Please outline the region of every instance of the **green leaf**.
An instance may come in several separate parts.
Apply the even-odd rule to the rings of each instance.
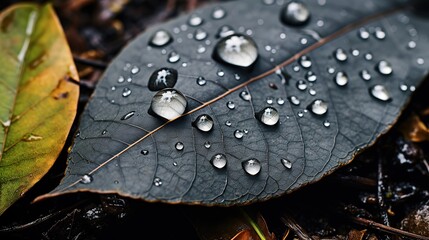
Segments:
[[[76,114],[79,89],[77,83],[78,77],[71,53],[60,23],[51,5],[19,4],[10,7],[0,14],[0,61],[2,65],[0,69],[0,201],[0,215],[45,175],[55,161],[63,147]]]

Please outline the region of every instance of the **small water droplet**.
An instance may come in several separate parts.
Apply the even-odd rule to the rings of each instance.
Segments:
[[[313,113],[320,116],[326,114],[328,110],[328,104],[324,101],[319,99],[315,99],[308,107],[308,109]]]
[[[149,45],[153,46],[154,47],[163,47],[167,45],[172,42],[173,39],[169,32],[168,32],[164,30],[157,30],[152,36],[149,41]]]
[[[300,38],[300,43],[303,45],[307,44],[308,42],[307,38]]]
[[[331,67],[328,67],[327,70],[327,72],[331,74],[335,73],[335,68]]]
[[[125,78],[123,76],[119,76],[118,81],[117,79],[118,83],[121,83],[125,81]]]
[[[384,75],[388,75],[392,74],[393,70],[392,65],[388,62],[384,60],[382,60],[377,64],[376,68],[378,72]]]
[[[199,45],[197,49],[197,52],[201,54],[205,52],[206,52],[206,48],[204,46],[200,45]]]
[[[152,99],[151,104],[151,109],[156,115],[166,119],[171,120],[176,118],[182,115],[185,111],[187,104],[186,99],[182,93],[175,89],[170,88],[166,88],[157,92]]]
[[[382,28],[378,27],[376,28],[375,29],[374,34],[377,39],[381,40],[385,39],[386,35],[385,31]]]
[[[93,180],[92,176],[88,175],[90,174],[85,174],[85,176],[84,174],[80,180],[80,182],[84,184],[88,184],[92,182]]]
[[[11,120],[10,119],[6,121],[0,121],[3,127],[5,128],[10,126],[11,124]]]
[[[285,168],[290,169],[292,168],[292,162],[290,160],[283,158],[282,157],[281,162],[282,164]]]
[[[283,105],[285,102],[286,101],[282,98],[281,97],[277,98],[277,104],[279,105]]]
[[[302,118],[304,115],[305,114],[301,111],[300,111],[297,113],[298,117]]]
[[[238,129],[234,131],[234,134],[235,138],[240,139],[242,139],[244,135],[244,132],[241,130]]]
[[[309,82],[313,82],[317,80],[317,75],[316,75],[311,71],[310,71],[306,73],[306,78]]]
[[[271,82],[269,83],[269,87],[275,90],[279,89],[278,88],[276,84]]]
[[[407,45],[409,49],[414,49],[416,46],[416,42],[414,41],[409,41]]]
[[[303,55],[305,56],[301,56],[299,60],[300,65],[304,68],[310,68],[312,64],[311,59],[307,56]]]
[[[107,130],[103,130],[102,132],[102,136],[103,135],[107,134],[108,131]]]
[[[240,94],[240,98],[241,98],[246,101],[250,101],[251,100],[251,96],[250,93],[249,93],[246,91],[242,91]]]
[[[325,120],[323,124],[324,126],[328,128],[329,126],[330,128],[331,123],[327,120]]]
[[[339,48],[335,50],[334,55],[335,59],[341,62],[343,62],[347,60],[348,58],[347,54],[345,50],[341,48]]]
[[[211,147],[211,143],[208,141],[207,140],[204,144],[204,146],[207,150],[208,149]]]
[[[215,7],[217,8],[214,8],[211,15],[212,15],[212,18],[217,20],[220,19],[224,18],[226,16],[226,12],[223,8],[219,7]]]
[[[290,102],[291,103],[296,106],[298,106],[300,103],[300,101],[297,96],[290,96],[288,99]]]
[[[416,64],[423,65],[425,61],[424,60],[423,58],[417,58],[416,62],[418,63]]]
[[[210,159],[210,163],[213,164],[211,165],[218,169],[223,169],[227,164],[227,159],[225,155],[220,153],[216,154]]]
[[[366,53],[364,57],[365,57],[365,59],[369,61],[373,59],[373,55],[370,53]]]
[[[358,35],[361,39],[366,40],[370,37],[370,34],[367,29],[363,28],[360,28],[358,32]]]
[[[275,108],[271,107],[266,107],[257,113],[256,116],[257,119],[264,124],[268,126],[272,126],[277,124],[279,120],[279,116],[280,117],[278,112]]]
[[[308,92],[309,92],[310,95],[315,96],[317,92],[315,92],[317,91],[312,88],[310,88]]]
[[[281,13],[280,17],[282,22],[287,25],[297,26],[301,26],[306,24],[309,21],[310,17],[310,12],[305,4],[296,1],[292,1],[287,4],[281,11]]]
[[[307,83],[303,80],[299,80],[298,82],[297,80],[296,86],[299,90],[303,91],[307,89]]]
[[[337,85],[341,87],[345,86],[346,84],[347,86],[348,81],[348,77],[346,73],[341,71],[340,72],[336,72],[338,73],[336,74],[334,80]]]
[[[223,77],[225,74],[226,73],[222,70],[220,68],[217,72],[217,74],[219,77]]]
[[[412,93],[413,92],[416,90],[416,87],[412,85],[410,87],[409,85],[409,89]]]
[[[141,150],[140,154],[141,153],[143,155],[148,155],[149,151],[147,150]]]
[[[121,119],[122,120],[126,120],[132,117],[133,115],[134,117],[135,111],[132,111],[124,115]]]
[[[206,132],[207,132],[211,131],[214,125],[214,122],[211,116],[207,114],[201,114],[193,121],[192,125],[201,131]]]
[[[357,57],[358,55],[359,57],[360,51],[356,49],[355,49],[354,48],[351,52],[353,56]]]
[[[131,89],[127,88],[124,88],[122,94],[123,97],[128,97],[131,93]]]
[[[240,80],[241,78],[239,74],[235,73],[234,76],[235,80]]]
[[[371,95],[372,96],[377,99],[386,102],[391,100],[391,99],[390,95],[386,88],[382,85],[375,85],[371,87],[370,86],[369,91]]]
[[[154,186],[159,187],[162,185],[162,180],[160,178],[156,177],[155,177],[153,181]]]
[[[175,149],[178,151],[182,151],[184,148],[184,144],[181,142],[177,142],[175,145]]]
[[[168,58],[168,62],[173,63],[175,63],[179,61],[180,60],[180,56],[177,52],[173,51],[169,53]]]
[[[225,63],[240,67],[248,67],[252,65],[256,60],[258,56],[258,51],[257,46],[253,39],[248,36],[239,34],[233,34],[219,40],[214,49],[213,55],[214,59],[219,61]]]
[[[188,20],[188,24],[191,26],[198,26],[202,24],[204,20],[199,16],[194,14],[193,16],[192,14]]]
[[[220,27],[217,32],[216,37],[219,38],[223,38],[234,34],[235,33],[232,27],[227,25],[224,25]]]
[[[133,74],[137,74],[138,73],[140,69],[136,66],[133,66],[131,70],[132,75]]]
[[[178,74],[177,70],[170,68],[160,68],[152,73],[149,79],[148,86],[149,90],[153,91],[157,91],[161,90],[165,88],[173,88],[175,85],[177,81]]]
[[[226,105],[227,105],[227,107],[231,110],[235,109],[235,103],[231,101],[228,101]]]
[[[227,125],[229,128],[232,124],[232,122],[228,120],[225,122],[226,127]]]
[[[372,80],[371,79],[372,77],[368,70],[365,69],[361,71],[360,74],[361,78],[366,81]]]
[[[253,176],[258,174],[261,170],[261,165],[259,161],[259,160],[253,158],[242,162],[242,166],[245,172]]]
[[[267,104],[272,105],[274,101],[274,98],[270,96],[269,95],[266,99]]]
[[[205,78],[201,76],[200,75],[197,79],[197,84],[201,86],[202,86],[206,85],[206,81],[207,82]]]
[[[402,83],[401,83],[399,87],[401,91],[402,91],[404,92],[408,90],[408,86],[406,84]]]
[[[208,34],[204,29],[199,28],[195,30],[194,36],[195,40],[201,41],[205,39],[207,39],[205,38],[209,35]]]

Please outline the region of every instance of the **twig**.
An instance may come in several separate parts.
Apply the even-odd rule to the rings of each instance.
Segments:
[[[377,198],[380,209],[380,216],[384,225],[390,226],[389,218],[386,211],[386,205],[384,199],[384,195],[386,190],[384,182],[383,165],[383,157],[379,156],[378,158],[378,162],[377,189]]]
[[[292,229],[299,238],[305,240],[314,240],[296,221],[288,214],[284,214],[283,217],[281,217],[282,222],[289,228]]]
[[[73,55],[73,57],[74,61],[81,64],[88,65],[92,67],[104,70],[107,66],[108,65],[104,62],[90,59],[79,57],[81,56]]]

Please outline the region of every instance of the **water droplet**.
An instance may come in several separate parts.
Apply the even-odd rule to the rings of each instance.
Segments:
[[[279,119],[279,114],[277,110],[275,108],[271,107],[266,107],[256,114],[257,119],[261,121],[264,124],[270,126],[276,125],[278,123]]]
[[[174,51],[172,52],[170,52],[168,56],[168,62],[173,63],[175,63],[179,61],[180,59],[180,55]]]
[[[425,61],[424,60],[423,58],[417,58],[416,62],[418,63],[416,64],[423,65]]]
[[[187,104],[186,99],[182,93],[175,89],[168,88],[160,90],[156,93],[152,99],[151,106],[151,110],[157,115],[168,120],[174,119],[182,115],[185,111]]]
[[[227,25],[225,25],[221,26],[218,30],[218,31],[216,35],[217,38],[223,38],[234,34],[235,33],[232,27],[231,27]]]
[[[173,39],[169,32],[168,32],[164,30],[159,30],[155,32],[150,39],[149,44],[150,45],[154,47],[163,47],[167,45],[172,42]]]
[[[391,100],[390,94],[389,93],[386,88],[382,85],[375,85],[369,88],[370,95],[379,100],[384,101],[386,102]]]
[[[359,56],[360,52],[359,50],[355,49],[352,50],[352,55],[356,57]]]
[[[127,88],[124,88],[122,94],[123,97],[128,97],[131,93],[131,89]]]
[[[296,106],[298,106],[300,103],[300,99],[299,101],[298,97],[294,96],[290,96],[288,99],[290,102],[291,103]]]
[[[179,151],[182,151],[184,148],[184,144],[181,142],[177,142],[175,145],[175,149]]]
[[[324,126],[328,128],[329,126],[330,128],[331,123],[327,120],[325,120],[323,124]]]
[[[280,78],[282,84],[287,84],[288,82],[291,78],[291,77],[287,72],[280,68],[275,71],[276,75]]]
[[[297,113],[298,117],[302,118],[304,115],[305,114],[301,111],[300,111]]]
[[[274,98],[270,96],[269,95],[266,99],[267,104],[272,105],[274,101]]]
[[[161,90],[165,88],[170,88],[174,87],[177,81],[177,77],[178,75],[177,70],[170,68],[160,68],[152,73],[149,79],[148,86],[149,90],[153,91],[157,91]]]
[[[348,77],[346,73],[341,71],[340,72],[336,72],[338,73],[336,74],[334,80],[337,85],[342,87],[346,85],[347,85],[348,81]]]
[[[292,163],[291,161],[284,158],[282,158],[281,161],[282,164],[285,168],[290,169],[292,168]]]
[[[199,16],[194,14],[193,16],[192,14],[188,20],[188,24],[191,26],[198,26],[202,24],[204,20]]]
[[[219,7],[217,7],[213,9],[212,14],[212,18],[217,20],[220,19],[224,18],[226,16],[226,12],[223,8]]]
[[[313,113],[320,116],[326,114],[328,110],[328,104],[324,101],[319,99],[315,99],[308,107],[308,109]]]
[[[315,92],[317,91],[311,88],[309,90],[309,94],[313,96],[316,95],[317,92]]]
[[[289,3],[282,9],[280,17],[282,22],[287,25],[297,26],[301,26],[305,24],[309,21],[310,17],[310,12],[305,4],[304,4],[300,2],[293,1]]]
[[[313,82],[317,80],[317,76],[311,71],[310,71],[306,73],[306,78],[309,82]]]
[[[124,115],[121,119],[121,120],[125,120],[130,119],[133,115],[134,117],[135,111],[132,111]]]
[[[204,86],[206,83],[207,82],[205,78],[201,76],[200,75],[197,79],[197,84],[201,86]]]
[[[252,100],[251,99],[251,95],[246,91],[242,91],[240,94],[240,96],[243,100],[248,101]]]
[[[277,98],[277,104],[279,105],[283,105],[285,102],[286,101],[282,98],[281,97]]]
[[[219,169],[223,169],[227,164],[227,159],[225,155],[220,153],[217,153],[219,154],[215,154],[210,160],[210,162],[215,168]]]
[[[246,173],[253,176],[253,175],[257,175],[260,171],[261,169],[261,165],[259,161],[259,160],[253,158],[242,162],[242,166]]]
[[[384,60],[381,61],[377,64],[376,68],[378,71],[379,72],[384,75],[388,75],[392,74],[393,70],[392,65],[388,62]]]
[[[5,128],[10,126],[11,122],[10,118],[9,120],[5,121],[0,121],[3,127]]]
[[[347,54],[345,50],[341,48],[339,48],[335,50],[334,55],[335,59],[341,62],[343,62],[347,60],[348,58]]]
[[[88,175],[90,174],[85,174],[85,176],[84,174],[80,180],[80,182],[84,184],[88,184],[92,182],[93,180],[92,176]]]
[[[300,43],[303,45],[307,44],[308,42],[307,38],[300,38]]]
[[[404,92],[408,90],[408,86],[406,84],[402,83],[401,83],[399,87],[401,91],[402,91]]]
[[[271,82],[269,83],[269,87],[275,90],[279,89],[278,88],[276,84]]]
[[[201,114],[193,121],[192,125],[201,131],[206,132],[207,132],[211,131],[213,127],[214,123],[214,122],[211,116],[207,114]]]
[[[141,150],[141,154],[144,155],[148,155],[149,151],[147,150]]]
[[[412,93],[413,92],[416,90],[416,87],[412,85],[410,87],[409,85],[409,89]]]
[[[241,130],[238,129],[234,131],[234,134],[235,138],[240,139],[242,139],[244,135],[244,132]]]
[[[372,77],[368,70],[365,69],[361,71],[360,74],[361,78],[364,80],[369,81]]]
[[[295,72],[299,72],[300,71],[300,67],[297,65],[296,64],[293,68],[294,73]]]
[[[377,39],[381,40],[385,39],[386,35],[385,31],[382,28],[378,27],[376,28],[375,29],[374,34]]]
[[[215,47],[213,54],[213,57],[217,60],[221,62],[230,64],[235,66],[244,67],[248,67],[252,65],[256,60],[258,56],[258,52],[257,47],[254,41],[249,36],[238,34],[234,34],[223,38],[219,40]]]
[[[227,107],[231,110],[235,109],[235,103],[231,101],[228,101],[226,105],[227,105]]]
[[[311,59],[307,56],[303,55],[305,56],[301,56],[299,61],[300,65],[304,68],[310,68],[312,64]]]
[[[173,162],[173,166],[178,166],[178,163],[177,162]]]
[[[335,68],[331,67],[328,67],[327,70],[327,72],[331,74],[335,73]]]
[[[195,30],[194,37],[196,40],[201,41],[205,39],[207,39],[205,38],[209,35],[208,34],[204,29],[199,28]]]
[[[208,141],[207,140],[204,144],[204,146],[207,150],[208,149],[211,147],[211,143]]]
[[[159,187],[162,185],[162,180],[160,178],[156,177],[155,177],[153,181],[154,186]]]
[[[364,57],[365,57],[365,59],[369,61],[373,59],[373,55],[370,53],[366,53]]]
[[[103,130],[102,132],[102,136],[103,135],[107,134],[108,131],[107,130]]]
[[[137,74],[138,73],[140,69],[136,66],[135,66],[131,69],[131,73],[133,74]]]
[[[228,120],[225,122],[226,127],[227,125],[229,128],[232,124],[232,122]]]
[[[416,42],[414,41],[409,41],[407,46],[408,46],[409,49],[414,49],[416,46]]]
[[[370,37],[370,34],[367,29],[363,28],[360,28],[358,34],[358,35],[361,39],[366,40]]]
[[[201,54],[202,53],[206,52],[206,48],[204,47],[205,46],[199,45],[197,49],[197,52]]]
[[[125,81],[125,78],[123,76],[119,76],[118,81],[117,79],[118,83],[121,83]]]
[[[240,80],[241,76],[240,78],[239,74],[235,73],[237,74],[234,74],[235,81],[236,80]]]
[[[298,82],[297,80],[296,86],[299,90],[303,91],[307,89],[307,83],[303,80],[299,80]]]
[[[220,68],[217,72],[217,74],[219,77],[223,77],[225,74],[226,73],[222,70]]]

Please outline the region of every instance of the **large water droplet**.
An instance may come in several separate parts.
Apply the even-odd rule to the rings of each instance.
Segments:
[[[194,120],[193,125],[195,127],[201,131],[206,132],[208,132],[212,130],[214,123],[212,117],[207,114],[204,114],[200,115]]]
[[[256,114],[257,119],[259,120],[264,124],[270,126],[276,125],[278,122],[280,117],[278,112],[275,108],[271,107],[267,107],[263,109]]]
[[[261,165],[259,161],[259,160],[253,158],[242,162],[242,166],[246,173],[253,176],[253,175],[257,175],[261,170]]]
[[[175,145],[175,149],[179,151],[182,151],[184,148],[184,144],[181,142],[177,142]]]
[[[153,181],[154,186],[159,187],[162,185],[162,180],[160,178],[156,177],[155,177]]]
[[[240,98],[241,98],[246,101],[250,101],[251,100],[251,96],[249,92],[245,91],[242,91],[240,94]]]
[[[168,56],[168,62],[173,63],[175,63],[179,61],[180,60],[180,56],[177,52],[173,51],[174,52],[170,52]]]
[[[215,168],[219,169],[223,169],[227,164],[227,160],[226,155],[218,153],[220,154],[215,154],[210,160],[210,162]]]
[[[167,45],[172,42],[173,39],[169,32],[168,32],[164,30],[157,30],[152,36],[149,41],[149,45],[156,47],[163,47]]]
[[[152,99],[151,108],[152,112],[159,116],[168,120],[174,119],[182,115],[186,109],[187,103],[186,99],[182,93],[175,89],[166,88],[157,92]]]
[[[244,135],[244,132],[241,130],[238,129],[234,131],[234,134],[235,138],[240,139],[242,139]]]
[[[84,174],[80,180],[81,183],[88,184],[92,182],[93,180],[92,176],[88,174],[85,174],[85,176]]]
[[[365,69],[361,71],[360,74],[360,75],[362,79],[367,81],[371,80],[372,77],[368,70]]]
[[[252,65],[256,60],[258,56],[258,52],[257,47],[254,41],[249,37],[245,35],[238,34],[234,34],[223,38],[219,40],[214,49],[213,56],[218,61],[236,66],[243,67],[248,67]]]
[[[385,101],[386,102],[391,100],[390,94],[389,93],[386,88],[382,85],[375,85],[369,88],[369,90],[370,94],[375,98],[381,101]]]
[[[124,115],[121,119],[122,120],[126,120],[132,117],[133,115],[134,117],[135,111],[132,111]]]
[[[348,77],[346,73],[341,71],[339,73],[338,71],[334,79],[334,80],[337,85],[342,87],[346,85],[347,85],[348,81]]]
[[[290,160],[283,158],[282,157],[281,162],[282,164],[285,168],[290,169],[292,168],[292,162]]]
[[[310,17],[310,12],[305,4],[299,2],[293,1],[289,3],[282,9],[280,17],[282,22],[287,25],[297,26],[301,26],[305,24],[309,21]]]
[[[173,88],[175,85],[177,81],[178,74],[177,70],[170,68],[162,68],[153,72],[149,79],[148,86],[149,90],[153,91],[157,91],[161,90],[165,88]]]
[[[384,75],[388,75],[392,74],[393,70],[392,65],[388,62],[384,60],[383,60],[379,62],[376,67],[377,71]]]
[[[217,33],[216,34],[216,38],[223,38],[234,34],[235,32],[232,27],[227,25],[224,25],[219,28]]]
[[[341,62],[343,62],[347,60],[348,58],[347,54],[345,50],[341,48],[339,48],[335,50],[334,55],[335,59]]]
[[[320,116],[326,114],[328,110],[328,104],[324,101],[319,99],[315,99],[308,107],[308,109],[313,113]]]
[[[311,59],[307,56],[303,55],[305,56],[301,56],[299,60],[300,65],[304,68],[310,68],[312,64]]]
[[[131,89],[130,89],[126,87],[126,88],[123,89],[122,96],[124,97],[128,97],[131,93]]]

